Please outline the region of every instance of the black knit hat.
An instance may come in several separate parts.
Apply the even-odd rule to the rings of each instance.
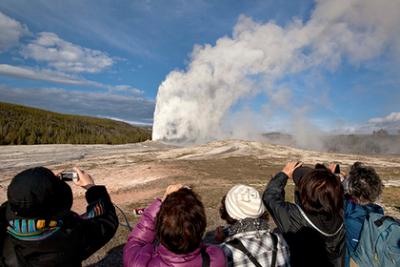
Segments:
[[[71,188],[66,183],[55,176],[53,172],[46,168],[42,167],[37,167],[35,168],[28,169],[18,174],[12,179],[7,192],[8,200],[7,219],[26,218],[58,218],[71,209],[73,200]]]

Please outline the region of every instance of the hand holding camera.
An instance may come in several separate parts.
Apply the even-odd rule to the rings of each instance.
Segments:
[[[61,172],[59,175],[60,179],[64,181],[73,181],[74,184],[82,187],[86,189],[88,189],[94,185],[94,181],[92,177],[89,174],[82,170],[77,167],[73,167],[73,171],[69,171]]]
[[[73,181],[75,185],[81,186],[82,187],[86,189],[88,189],[93,186],[94,186],[94,181],[92,177],[87,173],[85,171],[81,170],[77,167],[72,168],[77,172],[79,178],[78,179]]]

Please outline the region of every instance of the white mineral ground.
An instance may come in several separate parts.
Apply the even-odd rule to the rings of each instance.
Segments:
[[[257,142],[233,140],[225,140],[223,141],[215,141],[207,144],[184,147],[180,147],[149,141],[141,143],[121,145],[45,145],[23,146],[0,146],[0,202],[5,201],[7,187],[12,177],[20,171],[35,166],[45,166],[56,172],[78,165],[83,169],[89,170],[90,174],[95,178],[95,183],[106,185],[115,203],[124,204],[128,202],[131,196],[128,190],[140,185],[155,180],[184,175],[190,177],[191,173],[188,168],[184,168],[185,164],[178,164],[174,167],[174,162],[178,163],[203,160],[226,159],[237,157],[249,157],[261,160],[266,160],[273,165],[283,165],[289,160],[300,160],[306,163],[313,164],[320,162],[337,162],[346,167],[357,161],[361,161],[369,165],[379,168],[387,168],[392,170],[389,175],[383,177],[386,186],[400,186],[400,156],[374,156],[328,153],[304,150],[283,146]],[[140,197],[145,198],[155,193],[157,188],[149,188],[134,194],[136,198]],[[84,193],[82,189],[72,186],[75,197],[81,199]],[[83,206],[83,201],[76,201],[75,210],[81,210]],[[167,166],[162,162],[169,162]]]

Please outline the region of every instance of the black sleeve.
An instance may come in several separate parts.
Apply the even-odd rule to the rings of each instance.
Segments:
[[[7,202],[4,202],[0,207],[0,266],[6,266],[4,262],[5,255],[3,255],[4,251],[3,250],[6,234],[7,221],[6,218],[6,208]]]
[[[6,231],[7,223],[5,214],[6,212],[6,208],[7,202],[4,202],[0,207],[0,248],[1,248],[4,240]],[[1,253],[1,250],[0,251]]]
[[[285,201],[285,191],[284,189],[287,183],[288,177],[285,173],[280,172],[276,175],[270,180],[263,194],[263,199],[264,203],[274,220],[279,229],[283,233],[285,233],[296,230],[296,221],[295,217],[298,217],[299,212],[296,206],[293,204]]]
[[[88,217],[82,220],[80,229],[81,235],[81,239],[80,243],[81,261],[87,258],[104,245],[114,236],[118,227],[119,223],[117,215],[108,193],[104,186],[93,186],[86,191],[86,199],[88,203],[87,211]]]

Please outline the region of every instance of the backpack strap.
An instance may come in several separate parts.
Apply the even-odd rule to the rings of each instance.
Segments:
[[[273,251],[271,263],[271,267],[275,267],[276,266],[277,252],[278,239],[276,235],[275,234],[271,232],[270,234],[272,239],[273,245]]]
[[[210,257],[208,253],[206,251],[205,247],[202,247],[200,251],[201,252],[202,260],[202,267],[210,267]]]
[[[256,267],[262,267],[262,266],[257,260],[248,250],[243,244],[240,240],[235,238],[225,243],[228,244],[244,253]]]
[[[343,227],[343,222],[337,230],[336,232],[332,233],[327,233],[318,228],[308,217],[305,213],[301,208],[299,205],[295,204],[303,218],[316,230],[321,234],[327,237],[332,237],[338,234]]]

